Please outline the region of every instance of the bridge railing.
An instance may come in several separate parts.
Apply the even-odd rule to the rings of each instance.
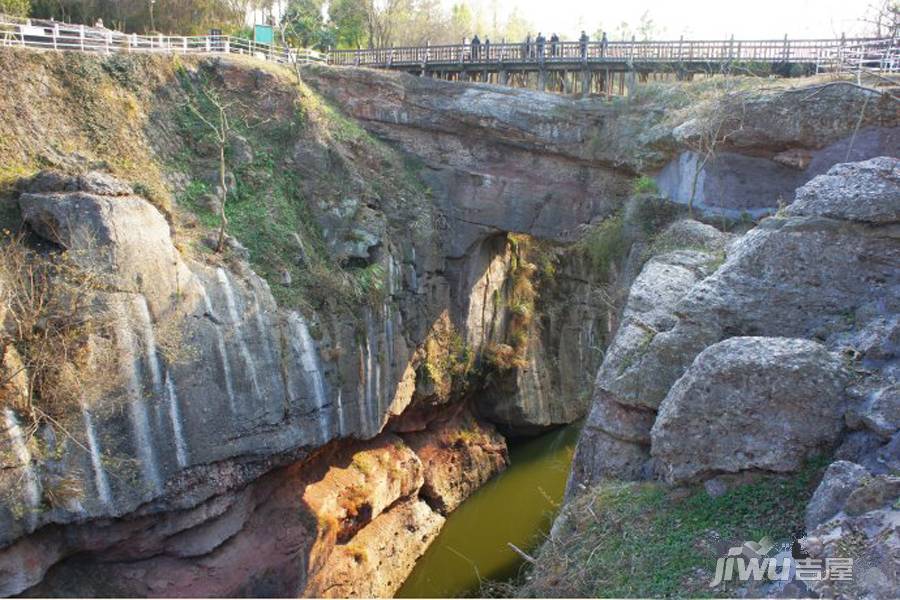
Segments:
[[[881,40],[866,40],[852,43],[830,51],[824,56],[824,62],[835,66],[841,70],[852,72],[874,71],[884,73],[900,73],[900,41],[887,39]]]
[[[12,46],[61,51],[74,51],[105,54],[120,53],[156,53],[186,55],[193,54],[241,54],[285,64],[320,62],[327,63],[327,55],[314,50],[287,48],[279,45],[261,44],[247,39],[230,36],[181,36],[125,34],[117,31],[49,21],[23,20],[0,15],[0,46]]]
[[[866,44],[889,47],[896,46],[893,40],[851,39],[823,39],[791,40],[786,38],[778,40],[699,40],[586,42],[571,41],[552,43],[546,42],[542,47],[533,42],[527,45],[523,42],[515,43],[482,44],[476,47],[467,44],[334,51],[330,55],[330,64],[349,66],[400,67],[423,65],[458,65],[471,64],[488,65],[545,64],[582,62],[597,63],[684,63],[723,62],[774,63],[797,62],[820,64],[837,61],[845,55],[840,51]]]

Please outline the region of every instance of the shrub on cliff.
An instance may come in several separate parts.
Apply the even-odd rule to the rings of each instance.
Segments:
[[[88,398],[98,397],[115,384],[115,378],[108,376],[116,362],[115,354],[108,344],[110,321],[99,306],[98,292],[103,287],[98,273],[83,266],[66,252],[43,251],[27,245],[23,236],[6,232],[0,243],[0,303],[4,308],[5,334],[0,330],[0,345],[3,349],[0,365],[0,406],[9,407],[28,417],[33,425],[48,421],[55,423]]]

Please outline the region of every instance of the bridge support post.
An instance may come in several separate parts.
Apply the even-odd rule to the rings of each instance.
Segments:
[[[499,84],[504,86],[508,84],[508,73],[506,69],[501,69],[499,72]]]
[[[590,70],[585,67],[581,69],[581,93],[582,97],[586,97],[589,95],[591,87],[591,74]]]
[[[546,72],[542,67],[538,73],[538,81],[537,86],[540,91],[546,91]]]

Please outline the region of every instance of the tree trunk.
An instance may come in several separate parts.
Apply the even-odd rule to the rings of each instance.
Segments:
[[[223,141],[220,145],[220,157],[219,174],[221,194],[221,203],[220,214],[221,222],[216,250],[217,253],[223,253],[225,242],[225,236],[227,225],[227,219],[225,211],[227,196],[226,178],[225,174],[226,170],[225,153],[225,144]]]

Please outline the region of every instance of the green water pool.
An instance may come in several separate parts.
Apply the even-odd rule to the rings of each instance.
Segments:
[[[526,551],[535,549],[549,528],[561,501],[580,425],[571,425],[510,446],[510,467],[477,491],[449,516],[437,539],[420,559],[408,579],[396,594],[398,598],[458,597],[477,594],[482,580],[505,580],[515,575],[523,562],[508,546],[509,542]]]

